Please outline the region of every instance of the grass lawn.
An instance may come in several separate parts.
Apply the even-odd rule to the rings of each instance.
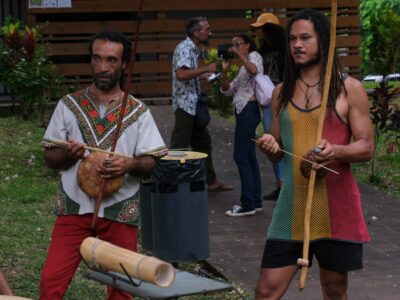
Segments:
[[[372,89],[379,86],[379,83],[373,82],[363,82],[363,84],[366,90],[371,89]],[[389,86],[398,87],[400,87],[400,81],[390,81],[389,84]]]
[[[0,267],[7,276],[15,295],[35,299],[39,299],[39,287],[40,273],[46,257],[52,228],[55,217],[52,213],[55,192],[59,177],[58,171],[48,169],[44,164],[40,142],[45,130],[37,127],[36,123],[30,122],[22,122],[19,118],[13,117],[6,118],[0,118],[0,160],[3,162],[0,167],[0,204],[1,208],[0,229]],[[94,300],[106,298],[105,286],[85,278],[88,269],[82,262],[65,297],[66,300]],[[181,299],[219,299],[223,300],[240,299],[238,295],[233,292],[223,292],[205,296],[185,297]],[[189,264],[185,269],[190,271],[195,269],[199,266]]]
[[[39,299],[39,282],[40,272],[46,256],[54,217],[52,213],[53,200],[59,176],[57,171],[51,170],[44,166],[41,144],[39,143],[45,130],[29,122],[22,122],[17,118],[12,117],[8,118],[0,118],[0,125],[2,129],[0,135],[0,158],[3,163],[0,170],[0,198],[2,219],[0,217],[0,266],[6,274],[15,294],[35,299]],[[74,279],[66,299],[103,299],[105,295],[103,287],[96,283],[83,278],[85,266],[83,264]]]

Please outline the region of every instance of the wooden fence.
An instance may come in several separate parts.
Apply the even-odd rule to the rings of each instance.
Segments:
[[[285,25],[288,18],[300,9],[307,7],[315,8],[328,12],[330,8],[330,0],[266,0],[262,1],[250,0],[211,0],[144,0],[144,13],[140,33],[137,60],[133,76],[132,92],[143,97],[167,97],[171,95],[171,61],[173,50],[178,43],[185,38],[184,28],[188,18],[196,16],[203,16],[208,17],[212,32],[211,46],[216,47],[220,44],[229,43],[234,34],[243,33],[251,33],[249,26],[261,12],[268,11],[275,13],[280,19],[281,23]],[[113,29],[124,33],[131,38],[134,33],[136,14],[139,4],[139,0],[72,0],[72,8],[27,8],[27,21],[29,25],[43,25],[43,32],[45,40],[51,45],[51,57],[63,74],[72,79],[79,75],[79,81],[83,83],[89,82],[91,72],[88,53],[88,41],[93,34],[104,28]],[[340,54],[340,59],[345,68],[346,72],[358,76],[360,72],[360,65],[361,61],[359,52],[360,40],[360,22],[358,12],[359,0],[340,0],[338,10],[337,46]]]

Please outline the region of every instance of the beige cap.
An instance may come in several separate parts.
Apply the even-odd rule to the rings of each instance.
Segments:
[[[256,23],[254,23],[250,24],[251,27],[256,28],[261,27],[268,23],[279,25],[279,21],[277,17],[274,14],[270,13],[262,13],[257,19]]]

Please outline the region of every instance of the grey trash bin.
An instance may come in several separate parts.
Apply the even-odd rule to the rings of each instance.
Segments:
[[[152,210],[151,191],[154,185],[150,177],[142,180],[140,190],[140,215],[141,219],[140,234],[141,248],[147,251],[153,251],[153,247],[152,224]]]
[[[206,177],[206,154],[196,152],[174,151],[159,161],[150,181],[141,186],[145,195],[150,191],[150,201],[141,200],[142,222],[142,247],[146,250],[151,250],[154,256],[170,262],[179,262],[204,260],[209,257],[208,205]]]

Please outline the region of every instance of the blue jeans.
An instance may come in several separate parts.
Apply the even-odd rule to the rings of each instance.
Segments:
[[[234,160],[237,165],[239,171],[241,183],[241,195],[240,199],[243,210],[251,210],[262,206],[261,201],[261,180],[259,167],[256,155],[256,144],[250,139],[255,139],[256,128],[260,122],[261,119],[257,101],[249,101],[240,114],[235,113],[236,120],[234,149]]]
[[[272,112],[270,107],[263,107],[263,115],[262,122],[265,134],[266,133],[270,133],[271,127],[272,116]],[[275,163],[273,163],[273,169],[276,181],[280,184],[282,180],[283,174],[283,162],[282,158],[279,162]]]

